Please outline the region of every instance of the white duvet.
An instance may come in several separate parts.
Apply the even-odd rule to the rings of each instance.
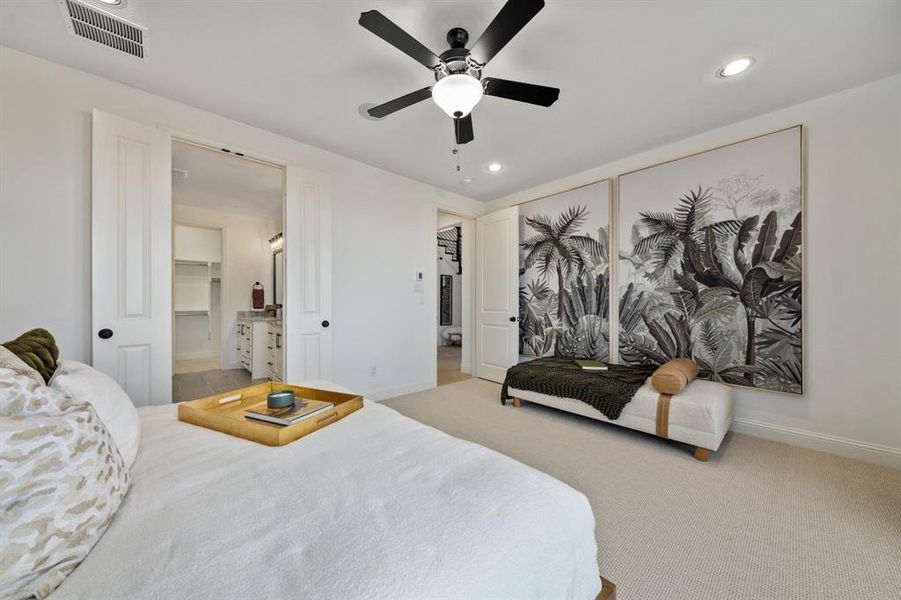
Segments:
[[[132,473],[132,487],[110,527],[86,559],[50,598],[267,599],[297,598],[498,599],[553,598],[594,599],[600,588],[592,512],[586,498],[560,481],[481,446],[456,439],[378,404],[367,403],[365,407],[331,426],[284,447],[271,448],[177,421],[176,405],[141,408],[142,442]]]

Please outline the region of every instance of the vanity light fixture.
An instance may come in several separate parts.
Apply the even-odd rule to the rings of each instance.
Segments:
[[[277,251],[283,249],[284,238],[282,233],[278,233],[273,237],[269,240],[270,246],[273,251]]]
[[[741,74],[748,70],[754,64],[754,59],[750,57],[742,57],[731,61],[722,67],[717,72],[717,76],[721,78],[730,78]]]

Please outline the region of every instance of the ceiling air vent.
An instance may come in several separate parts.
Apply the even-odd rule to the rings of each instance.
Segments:
[[[60,4],[66,18],[67,29],[73,34],[99,43],[139,58],[144,58],[144,45],[146,28],[136,25],[97,8],[76,0],[61,0]]]

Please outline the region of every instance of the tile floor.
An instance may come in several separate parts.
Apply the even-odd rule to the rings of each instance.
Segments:
[[[213,370],[218,370],[220,367],[220,360],[219,356],[212,357],[189,359],[176,359],[174,371],[176,374],[190,373]]]
[[[249,372],[243,369],[233,369],[231,370],[211,370],[187,373],[180,373],[173,376],[173,402],[182,402],[205,397],[260,383],[267,381],[267,379],[261,379],[251,380]]]

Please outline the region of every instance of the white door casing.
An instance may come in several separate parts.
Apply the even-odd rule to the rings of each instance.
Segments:
[[[475,360],[477,377],[497,382],[503,382],[507,368],[518,362],[518,340],[519,334],[518,319],[518,207],[514,206],[478,218],[476,224],[476,331]]]
[[[284,237],[285,291],[283,316],[285,337],[284,354],[284,382],[292,384],[331,379],[333,335],[332,316],[332,213],[329,179],[326,175],[289,165],[285,169]]]
[[[117,379],[136,405],[167,404],[172,401],[172,310],[171,139],[167,132],[93,109],[92,165],[92,320],[93,366]],[[109,330],[113,335],[105,339],[100,337],[101,330]]]

